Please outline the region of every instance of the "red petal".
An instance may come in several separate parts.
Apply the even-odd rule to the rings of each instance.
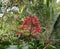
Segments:
[[[23,34],[21,32],[17,32],[18,36],[19,35]]]

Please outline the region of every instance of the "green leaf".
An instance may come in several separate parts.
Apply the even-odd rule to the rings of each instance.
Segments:
[[[40,42],[39,44],[39,48],[42,49],[44,48],[44,42]]]
[[[43,41],[38,44],[44,46],[44,42]]]
[[[20,44],[20,49],[28,49],[28,43],[26,43],[21,45]]]
[[[45,48],[47,49],[56,49],[56,47],[51,45],[50,45]]]

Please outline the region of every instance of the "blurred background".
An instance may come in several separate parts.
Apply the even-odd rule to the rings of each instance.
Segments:
[[[2,47],[1,45],[5,45],[8,44],[6,45],[12,44],[13,45],[17,45],[17,40],[18,36],[16,32],[20,30],[17,29],[20,28],[22,24],[22,22],[25,20],[23,19],[30,16],[28,15],[33,15],[38,17],[39,21],[41,24],[42,30],[43,30],[41,34],[40,35],[40,41],[43,41],[45,43],[48,41],[50,41],[52,44],[53,45],[58,49],[60,49],[60,0],[0,0],[0,43],[0,47]],[[3,44],[4,42],[5,40],[5,44]],[[0,48],[1,49],[3,48]]]

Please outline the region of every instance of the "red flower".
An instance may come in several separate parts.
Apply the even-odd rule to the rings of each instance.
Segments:
[[[25,30],[30,30],[31,28],[31,26],[25,25],[24,25],[20,28],[18,29]]]
[[[43,31],[42,30],[41,28],[33,27],[32,30],[34,30],[39,33]]]
[[[19,35],[23,34],[21,32],[17,32],[18,36]]]

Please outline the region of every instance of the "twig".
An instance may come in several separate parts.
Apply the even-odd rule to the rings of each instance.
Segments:
[[[45,48],[51,44],[47,44],[43,49],[47,49]]]

